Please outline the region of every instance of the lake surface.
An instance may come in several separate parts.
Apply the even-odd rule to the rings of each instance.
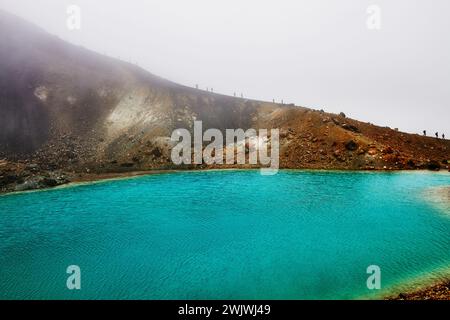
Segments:
[[[427,201],[427,193],[435,187],[450,186],[450,174],[444,173],[407,172],[389,173],[306,171],[282,171],[276,176],[261,176],[258,171],[207,171],[149,175],[135,178],[80,185],[45,191],[0,196],[0,299],[295,299],[338,299],[373,298],[399,287],[406,288],[418,279],[439,278],[450,274],[450,212],[443,206]],[[368,265],[378,265],[381,269],[382,290],[369,290],[366,285]],[[77,264],[81,269],[81,290],[68,290],[66,267]]]

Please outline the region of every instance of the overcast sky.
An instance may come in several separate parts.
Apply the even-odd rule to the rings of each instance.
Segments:
[[[273,99],[333,112],[343,111],[350,117],[410,132],[445,132],[450,138],[450,1],[446,0],[272,0],[116,0],[0,0],[0,8],[20,16],[36,24],[68,41],[108,55],[135,62],[156,75],[190,86],[213,87],[215,92],[230,94],[243,92],[246,97],[271,101]],[[69,30],[66,25],[68,16],[66,10],[71,3],[81,7],[81,30]],[[370,5],[377,5],[381,10],[381,29],[368,29],[367,20],[375,16],[366,12]]]

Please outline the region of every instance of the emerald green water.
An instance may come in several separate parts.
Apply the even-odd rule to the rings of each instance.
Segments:
[[[383,292],[391,290],[399,284],[407,285],[411,279],[443,276],[450,264],[450,213],[446,206],[436,206],[427,200],[427,189],[440,186],[450,186],[450,175],[430,173],[391,173],[283,171],[274,176],[261,176],[258,171],[208,171],[152,175],[37,192],[0,196],[0,299],[303,299],[349,299],[380,296],[380,291],[366,289],[366,269],[370,264],[381,267]],[[77,264],[81,269],[81,290],[67,290],[66,285],[66,267]]]

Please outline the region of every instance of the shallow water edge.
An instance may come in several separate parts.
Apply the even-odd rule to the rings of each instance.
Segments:
[[[84,174],[67,183],[53,187],[44,188],[22,191],[18,191],[0,192],[0,197],[7,195],[18,194],[23,194],[37,192],[43,192],[85,185],[102,183],[105,182],[119,180],[126,180],[146,176],[166,174],[187,173],[216,172],[227,172],[234,171],[238,172],[247,171],[259,171],[259,168],[225,168],[221,169],[217,168],[208,168],[204,169],[156,170],[123,172],[119,173],[93,174]],[[351,170],[329,169],[288,169],[279,169],[280,172],[297,172],[338,173],[345,173],[352,174],[356,173],[361,174],[417,174],[446,175],[450,176],[450,172],[422,170]]]

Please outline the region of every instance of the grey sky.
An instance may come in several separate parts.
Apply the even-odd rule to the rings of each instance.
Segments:
[[[0,8],[18,15],[71,42],[108,55],[134,61],[152,73],[189,86],[213,87],[215,92],[230,94],[243,92],[246,97],[272,101],[272,98],[332,112],[343,112],[356,119],[399,128],[409,132],[445,132],[450,137],[450,18],[450,0],[338,0],[279,0],[275,1],[255,0],[117,0],[0,0]],[[66,9],[69,4],[79,5],[82,11],[82,27],[80,31],[69,31],[66,26]],[[381,9],[381,30],[369,30],[366,25],[368,5],[377,4]]]

